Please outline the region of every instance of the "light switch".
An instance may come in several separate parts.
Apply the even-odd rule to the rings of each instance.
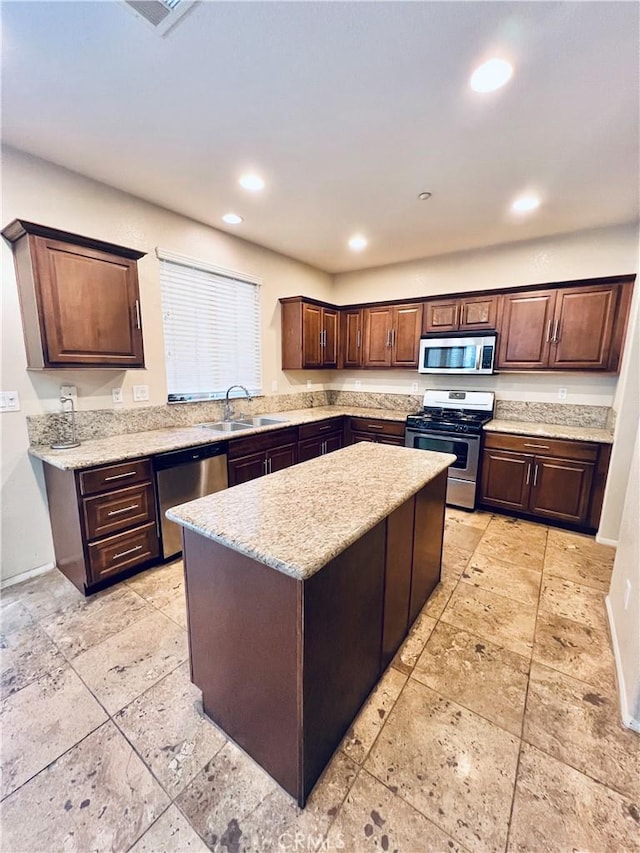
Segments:
[[[20,405],[19,396],[17,391],[4,391],[0,393],[0,412],[19,411],[20,409]]]
[[[122,388],[112,388],[111,392],[112,394],[112,402],[117,404],[118,403],[123,403],[123,393]]]
[[[145,401],[149,400],[149,385],[133,385],[133,401]]]

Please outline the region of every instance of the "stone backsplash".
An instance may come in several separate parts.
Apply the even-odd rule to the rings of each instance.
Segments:
[[[80,441],[158,429],[190,425],[222,419],[223,401],[211,401],[199,403],[179,404],[122,409],[81,410],[76,413],[77,434]],[[329,405],[348,407],[390,409],[409,413],[418,411],[422,405],[422,396],[358,391],[329,390],[325,391],[306,391],[297,393],[257,397],[250,402],[240,398],[233,401],[236,414],[256,415]],[[613,428],[613,412],[611,407],[496,400],[495,417],[507,420],[596,428]],[[69,414],[54,413],[27,417],[29,440],[32,445],[48,445],[70,436]]]

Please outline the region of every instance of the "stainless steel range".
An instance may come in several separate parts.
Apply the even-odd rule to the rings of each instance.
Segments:
[[[405,445],[412,448],[450,453],[456,455],[456,462],[449,467],[446,504],[471,509],[475,508],[478,469],[483,425],[493,418],[495,395],[491,392],[459,391],[433,391],[427,390],[424,395],[422,411],[406,418]]]

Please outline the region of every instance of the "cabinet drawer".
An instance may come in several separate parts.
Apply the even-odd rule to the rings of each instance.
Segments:
[[[297,442],[298,438],[298,426],[281,429],[278,429],[260,434],[238,439],[234,439],[229,442],[228,453],[228,459],[236,459],[244,456]]]
[[[328,434],[342,431],[343,427],[343,418],[337,418],[308,424],[304,424],[299,427],[299,440],[303,440],[327,435]]]
[[[86,495],[111,490],[146,481],[152,481],[152,468],[150,459],[140,459],[129,462],[106,466],[80,472],[79,477],[81,495]]]
[[[377,433],[387,435],[404,436],[405,432],[405,422],[397,422],[393,421],[364,418],[351,418],[350,423],[350,428],[352,432],[360,432]]]
[[[111,536],[89,545],[89,569],[92,583],[96,583],[112,575],[157,557],[159,553],[159,545],[155,522],[151,522],[141,526],[116,535]]]
[[[151,483],[130,487],[88,498],[83,500],[83,512],[87,540],[91,540],[155,520],[154,490]]]
[[[497,449],[508,450],[533,455],[552,456],[585,461],[596,461],[598,454],[598,444],[560,439],[555,439],[488,432],[484,432],[484,447],[488,449]]]

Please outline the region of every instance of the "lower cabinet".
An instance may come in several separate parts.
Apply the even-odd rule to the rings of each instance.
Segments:
[[[298,462],[298,428],[294,427],[273,432],[230,441],[228,453],[228,485],[231,487],[291,466]]]
[[[347,443],[351,444],[361,441],[367,441],[401,446],[405,445],[405,421],[400,422],[380,419],[355,417],[349,419],[347,434],[348,438]]]
[[[340,417],[314,423],[301,425],[299,429],[298,462],[303,462],[334,451],[339,449],[343,446],[344,418]]]
[[[610,446],[578,441],[534,438],[507,434],[486,433],[482,458],[482,469],[479,502],[484,506],[508,510],[545,519],[555,520],[586,529],[595,529],[598,525],[610,452]]]
[[[91,592],[104,582],[121,576],[135,569],[157,562],[160,554],[152,464],[150,459],[138,459],[127,462],[68,472],[45,464],[44,470],[57,566],[82,593]]]

